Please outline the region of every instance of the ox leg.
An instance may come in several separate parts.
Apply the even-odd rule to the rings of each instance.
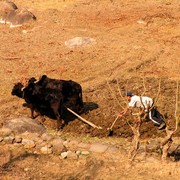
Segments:
[[[82,96],[79,96],[76,101],[77,112],[80,114],[83,113],[83,105]]]
[[[60,108],[60,113],[59,110],[60,104],[58,103],[55,103],[51,104],[51,107],[56,117],[57,121],[57,130],[58,130],[62,128],[62,123],[61,114],[62,114],[61,111],[62,113],[61,109],[63,108]]]
[[[57,121],[57,130],[61,129],[62,127],[62,121],[59,113],[57,113],[59,112],[55,113]]]
[[[31,110],[31,118],[34,119],[35,119],[34,112],[34,108],[32,104],[29,104],[29,106]]]

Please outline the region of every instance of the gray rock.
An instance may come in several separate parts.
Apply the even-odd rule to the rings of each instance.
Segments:
[[[81,153],[79,154],[84,155],[89,155],[91,153],[88,151],[81,151]]]
[[[61,155],[62,160],[63,159],[67,158],[68,152],[62,152]]]
[[[42,134],[46,131],[45,127],[37,121],[37,120],[25,117],[21,117],[21,118],[12,119],[5,122],[4,127],[5,128],[9,128],[9,129],[14,131],[14,132],[19,134],[22,133],[26,132],[26,131],[28,132]]]
[[[65,41],[65,45],[69,48],[74,48],[80,46],[84,46],[91,45],[96,43],[96,40],[92,38],[86,37],[77,37],[70,39],[67,41]]]
[[[24,139],[23,138],[22,143],[26,149],[30,149],[35,147],[36,145],[34,141],[28,139]]]
[[[19,136],[15,136],[15,141],[14,139],[15,143],[21,143],[22,142],[22,138]]]
[[[40,150],[42,154],[52,154],[53,150],[52,152],[52,148],[47,145],[47,146],[42,147]]]
[[[77,150],[76,153],[78,156],[81,154],[81,151]]]
[[[52,146],[53,152],[54,154],[59,155],[63,152],[67,151],[67,149],[63,144],[63,140],[60,138],[55,138],[57,139],[53,139],[50,143],[51,143],[53,147]]]
[[[13,137],[15,136],[7,136],[9,137],[4,137],[4,142],[10,144],[12,144],[15,138]]]
[[[77,160],[78,158],[78,157],[77,153],[70,151],[65,151],[67,152],[62,152],[60,157],[63,159],[69,158],[67,159]]]
[[[93,144],[92,144],[89,150],[93,152],[103,153],[108,149],[108,145],[104,145],[99,143],[95,143]]]

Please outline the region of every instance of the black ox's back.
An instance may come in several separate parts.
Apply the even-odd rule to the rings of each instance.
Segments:
[[[43,87],[43,88],[47,88],[59,90],[61,91],[64,97],[64,102],[69,102],[73,103],[76,108],[78,112],[82,112],[83,106],[82,88],[80,84],[71,80],[61,80],[48,78],[46,75],[43,75],[37,83],[39,85]]]

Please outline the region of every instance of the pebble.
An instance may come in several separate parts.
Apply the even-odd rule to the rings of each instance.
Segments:
[[[12,136],[7,136],[9,137],[5,137],[4,140],[5,143],[12,144],[15,138]]]
[[[61,155],[62,160],[63,159],[67,158],[67,156],[68,152],[62,152]]]
[[[15,143],[21,143],[22,142],[22,138],[19,136],[15,136]]]
[[[92,38],[88,37],[76,37],[71,39],[70,39],[66,41],[65,40],[65,45],[69,48],[76,48],[74,47],[89,45],[96,44],[96,40]]]
[[[89,155],[91,153],[88,151],[81,151],[81,155]]]
[[[52,152],[52,148],[50,148],[47,146],[43,147],[40,149],[40,150],[42,154],[52,154],[53,150]]]

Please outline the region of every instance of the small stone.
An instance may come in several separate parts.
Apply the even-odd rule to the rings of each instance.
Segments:
[[[53,148],[52,146],[53,150],[53,153],[57,155],[59,155],[63,152],[68,150],[67,149],[63,144],[63,140],[61,138],[57,138],[53,140],[49,143],[52,144]]]
[[[62,160],[63,159],[67,158],[67,156],[68,152],[62,152],[61,155]]]
[[[65,45],[69,48],[74,48],[80,46],[91,45],[96,43],[96,40],[92,38],[86,37],[76,37],[72,39],[70,39],[67,41],[65,41]]]
[[[146,22],[142,20],[138,20],[137,23],[140,24],[147,25],[147,22]]]
[[[50,148],[47,146],[43,147],[40,149],[40,150],[42,154],[52,154],[52,148]]]
[[[26,172],[30,169],[28,168],[24,168],[24,172],[25,170]]]
[[[79,155],[81,154],[81,151],[77,150],[79,151],[76,151],[76,154]]]
[[[63,142],[63,145],[66,147],[68,147],[68,143],[71,141],[67,140]]]
[[[26,30],[22,30],[23,35],[24,34],[28,33],[28,31]]]
[[[15,143],[21,143],[22,142],[22,138],[19,136],[15,136]]]
[[[24,148],[29,149],[34,148],[36,146],[34,142],[33,144],[28,144],[24,145]]]
[[[4,140],[5,143],[12,144],[15,138],[12,136],[7,136],[9,137],[5,137]]]
[[[81,151],[81,155],[89,155],[91,153],[88,151]]]

